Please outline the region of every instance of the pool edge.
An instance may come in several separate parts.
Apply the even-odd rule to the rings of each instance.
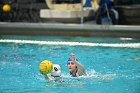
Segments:
[[[53,24],[47,23],[15,23],[1,22],[0,25],[0,35],[41,35],[58,36],[86,36],[103,37],[119,37],[136,38],[140,38],[140,26],[121,25],[104,25],[86,24],[63,24],[51,23]]]

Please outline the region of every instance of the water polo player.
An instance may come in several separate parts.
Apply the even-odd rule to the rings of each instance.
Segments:
[[[61,69],[60,65],[56,64],[54,64],[50,61],[49,60],[45,60],[41,62],[40,65],[40,71],[45,77],[45,79],[49,80],[53,80],[58,81],[60,79],[61,73]]]
[[[76,58],[74,53],[70,53],[70,58],[68,60],[67,66],[70,73],[70,75],[72,75],[74,77],[82,76],[83,75],[87,75],[85,69],[81,63],[79,62],[78,61]]]

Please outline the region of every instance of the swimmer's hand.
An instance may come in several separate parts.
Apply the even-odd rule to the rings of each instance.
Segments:
[[[49,77],[46,73],[45,78],[47,80],[54,80],[54,78],[53,77]]]
[[[76,59],[74,55],[73,57],[71,57],[72,62],[73,61],[76,61]]]

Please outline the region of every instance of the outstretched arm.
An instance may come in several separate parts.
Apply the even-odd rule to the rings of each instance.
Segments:
[[[83,75],[87,75],[85,69],[81,63],[75,60],[77,59],[74,57],[72,57],[72,61],[74,62],[78,69],[78,72],[79,76]]]
[[[46,80],[53,80],[53,78],[48,76],[47,74],[45,75],[44,75]]]

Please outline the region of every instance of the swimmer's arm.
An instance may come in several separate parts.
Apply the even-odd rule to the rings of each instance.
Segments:
[[[140,60],[140,58],[135,58],[132,60]]]
[[[75,57],[70,58],[72,59],[72,60],[78,68],[78,74],[81,75],[87,75],[85,69],[81,63],[77,61]]]
[[[49,80],[49,78],[47,74],[45,76],[46,81],[47,80]]]
[[[48,76],[46,73],[45,78],[47,80],[53,80],[53,78],[49,77]]]
[[[73,61],[78,68],[78,73],[81,75],[87,75],[85,69],[82,64],[77,61]]]

